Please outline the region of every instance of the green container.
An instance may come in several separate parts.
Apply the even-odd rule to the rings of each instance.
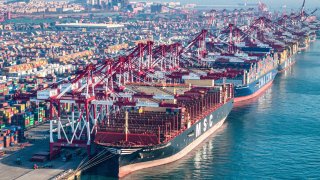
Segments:
[[[41,122],[42,121],[42,117],[44,117],[44,115],[40,113],[38,115],[37,111],[34,115],[34,120]]]

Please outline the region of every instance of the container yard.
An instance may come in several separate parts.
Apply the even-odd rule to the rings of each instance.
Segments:
[[[16,134],[21,137],[26,137],[26,139],[17,139],[17,144],[15,138],[13,138],[14,142],[12,143],[10,139],[8,138],[10,145],[7,147],[1,148],[0,167],[1,169],[0,174],[3,179],[25,179],[29,178],[36,179],[49,179],[63,173],[65,171],[76,168],[82,159],[82,156],[76,153],[72,154],[72,160],[67,162],[63,161],[64,154],[69,152],[64,152],[60,157],[52,161],[48,161],[48,154],[47,149],[49,125],[48,124],[44,124],[25,132],[25,134],[21,134],[19,129],[13,130],[7,130],[7,132],[1,131],[3,135],[7,133],[5,137],[11,137]],[[2,139],[4,136],[1,136]],[[8,131],[10,131],[9,135]]]
[[[106,17],[99,14],[93,14],[89,16],[54,19],[54,22],[36,23],[11,22],[8,13],[0,25],[0,133],[0,175],[6,179],[42,179],[74,177],[82,173],[116,177],[122,177],[139,170],[173,162],[183,157],[221,127],[235,104],[257,97],[269,88],[278,74],[284,72],[296,62],[295,55],[300,52],[308,51],[308,47],[316,40],[320,25],[313,12],[305,12],[304,7],[290,15],[267,13],[260,3],[258,8],[227,10],[198,10],[165,4],[159,9],[144,3],[138,4],[132,3],[135,12]],[[75,11],[83,8],[72,3],[58,3],[54,5]],[[9,4],[16,18],[21,13],[32,14],[37,12],[20,12],[17,8],[22,4]],[[5,5],[0,5],[0,12],[4,11]],[[35,2],[31,1],[27,6],[33,7]],[[45,8],[48,3],[40,3]]]

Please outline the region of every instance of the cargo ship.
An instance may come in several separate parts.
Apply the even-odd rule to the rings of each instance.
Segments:
[[[295,62],[295,60],[294,56],[298,51],[298,41],[289,38],[284,36],[286,34],[282,34],[281,33],[282,37],[276,37],[275,42],[269,41],[268,43],[270,44],[257,47],[241,47],[240,49],[245,52],[250,53],[254,52],[261,53],[269,53],[272,51],[276,54],[277,54],[276,58],[273,60],[277,61],[278,65],[278,71],[281,72],[287,69],[292,66]],[[278,35],[280,34],[276,34],[274,35]]]
[[[282,72],[290,67],[296,62],[295,55],[298,51],[299,44],[298,41],[299,37],[295,35],[291,32],[281,31],[283,32],[279,31],[275,33],[274,34],[274,40],[276,41],[270,44],[274,50],[274,52],[278,54],[278,72]]]
[[[250,99],[257,96],[271,85],[278,71],[277,68],[278,64],[278,53],[274,53],[271,46],[265,45],[256,45],[250,44],[250,46],[244,45],[238,46],[239,49],[243,50],[243,52],[238,54],[227,54],[217,55],[215,54],[211,56],[210,55],[204,60],[214,69],[220,69],[220,71],[210,74],[215,77],[217,83],[234,83],[234,90],[235,102],[238,102]]]
[[[214,85],[214,80],[189,80],[183,79],[184,83],[176,84],[167,84],[159,86],[152,86],[145,84],[133,84],[126,86],[142,93],[133,95],[140,100],[132,107],[124,106],[117,112],[110,116],[104,124],[100,124],[94,141],[96,145],[97,150],[90,166],[83,174],[88,175],[98,175],[112,177],[123,177],[135,171],[142,169],[161,165],[173,162],[183,157],[202,142],[204,141],[222,125],[233,107],[233,84]]]
[[[290,67],[294,64],[295,64],[296,60],[294,56],[289,56],[291,57],[287,57],[282,63],[279,63],[278,67],[278,71],[280,72],[283,72],[284,71]]]
[[[302,51],[306,51],[308,49],[310,42],[310,38],[308,34],[302,32],[298,34],[301,38],[299,40],[299,49],[300,53]]]
[[[253,98],[257,96],[263,92],[268,88],[270,87],[274,79],[278,72],[277,69],[273,69],[269,71],[261,76],[257,78],[254,77],[257,75],[253,75],[253,79],[249,80],[241,86],[239,86],[235,87],[235,102],[238,102],[247,100]]]

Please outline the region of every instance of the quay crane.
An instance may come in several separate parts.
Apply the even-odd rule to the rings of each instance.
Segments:
[[[74,78],[66,78],[58,82],[50,84],[48,87],[41,87],[30,93],[16,93],[14,99],[29,100],[37,103],[44,102],[49,104],[50,138],[50,159],[53,159],[60,151],[61,147],[81,147],[87,149],[88,154],[91,154],[91,144],[100,123],[108,123],[108,118],[110,114],[115,114],[124,106],[152,107],[157,106],[161,107],[162,103],[161,99],[174,98],[175,94],[160,87],[159,84],[163,83],[174,74],[176,75],[180,73],[188,74],[193,72],[188,70],[188,66],[198,63],[206,54],[205,43],[205,39],[207,31],[203,29],[185,48],[179,43],[155,46],[153,42],[149,41],[144,44],[140,43],[129,53],[126,55],[103,61],[103,63],[94,64],[90,64],[83,70],[78,72]],[[145,94],[129,86],[136,83],[145,84],[145,85],[155,87],[160,91],[167,95],[160,97],[156,95]],[[143,97],[150,100],[144,102],[135,100],[138,97]],[[189,57],[191,51],[197,52],[197,56]],[[63,119],[68,121],[67,126],[62,123]],[[54,129],[54,124],[57,124],[57,129]],[[66,111],[70,106],[71,112]],[[56,131],[57,137],[53,136]]]

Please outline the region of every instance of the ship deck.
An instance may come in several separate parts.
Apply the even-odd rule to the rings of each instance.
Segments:
[[[224,86],[220,91],[218,87],[222,87],[223,86],[201,87],[176,86],[174,87],[158,87],[135,85],[130,85],[129,88],[137,91],[143,94],[162,95],[170,95],[175,98],[171,100],[161,100],[161,103],[166,103],[162,106],[156,107],[147,107],[125,108],[108,116],[98,127],[98,131],[95,137],[95,143],[107,146],[114,146],[139,147],[150,146],[165,143],[171,140],[193,124],[221,106],[232,98],[232,85],[229,84]],[[151,98],[142,98],[138,98],[139,101],[155,101]]]

